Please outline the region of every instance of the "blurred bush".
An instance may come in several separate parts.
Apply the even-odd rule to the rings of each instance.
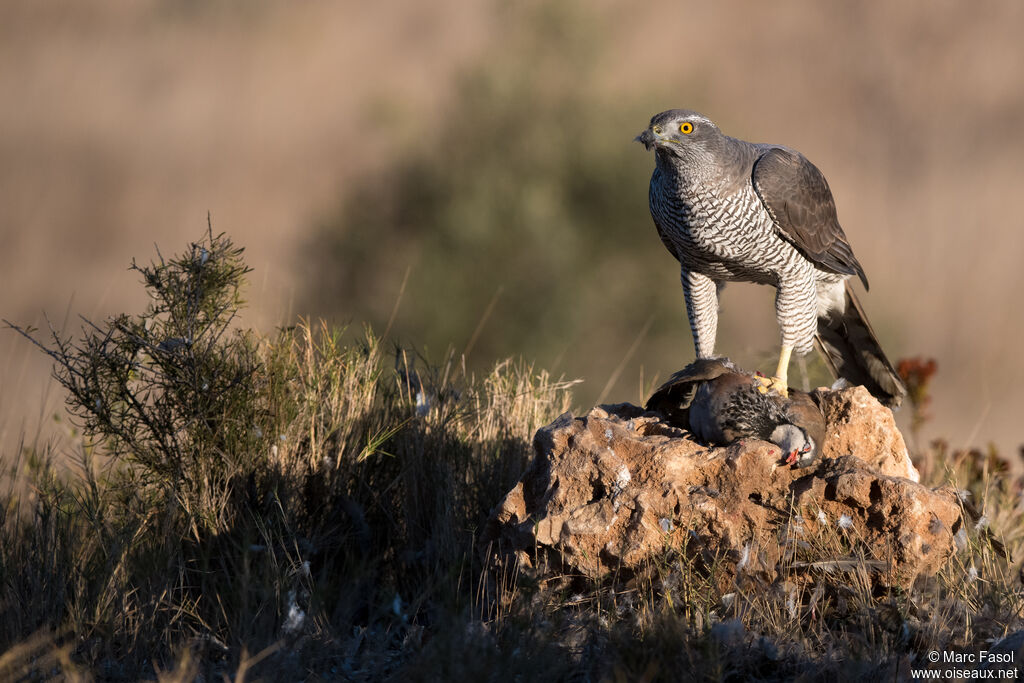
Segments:
[[[649,269],[659,269],[667,284],[677,282],[676,266],[657,238],[646,207],[651,158],[630,141],[651,115],[643,102],[633,108],[601,99],[583,87],[594,71],[592,40],[601,32],[573,10],[545,8],[513,21],[513,35],[502,44],[515,54],[495,50],[487,61],[464,75],[445,123],[381,172],[350,191],[337,215],[322,222],[309,246],[307,259],[312,268],[301,309],[344,319],[367,320],[383,330],[398,299],[399,284],[409,268],[408,283],[393,327],[399,336],[425,346],[431,354],[443,353],[450,343],[461,352],[481,323],[485,323],[473,349],[481,360],[514,352],[550,365],[564,354],[585,358],[584,364],[569,364],[574,375],[589,362],[595,369],[591,395],[614,369],[646,321],[657,315],[685,327],[681,297],[650,286]],[[371,135],[388,136],[396,113]],[[688,347],[688,334],[679,343]]]

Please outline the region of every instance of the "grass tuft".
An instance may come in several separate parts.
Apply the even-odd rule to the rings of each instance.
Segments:
[[[724,577],[716,558],[687,548],[685,522],[678,523],[662,554],[639,571],[600,582],[555,572],[488,566],[478,540],[491,509],[516,482],[530,459],[532,434],[570,407],[572,385],[520,361],[505,360],[478,377],[457,356],[435,366],[365,331],[354,343],[345,331],[305,321],[267,337],[234,327],[247,270],[240,249],[212,231],[182,254],[135,268],[152,299],[143,313],[83,322],[77,338],[10,325],[51,356],[76,429],[71,452],[32,443],[5,458],[0,524],[0,678],[95,680],[395,679],[664,680],[680,676],[720,681],[893,675],[924,663],[928,650],[979,648],[1021,626],[1023,604],[1017,560],[1024,542],[1019,483],[1009,482],[997,454],[952,450],[938,443],[922,455],[933,483],[958,482],[974,527],[947,568],[905,590],[873,593],[870,560],[853,556],[844,531],[831,527],[800,536],[791,524],[786,568],[779,577],[748,573]]]

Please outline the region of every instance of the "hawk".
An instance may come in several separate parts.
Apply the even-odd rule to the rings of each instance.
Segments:
[[[792,390],[788,399],[775,392],[763,392],[759,378],[741,370],[726,358],[700,358],[676,373],[647,400],[646,409],[664,414],[669,422],[688,429],[702,442],[724,445],[742,438],[755,438],[774,443],[781,448],[786,463],[805,467],[815,462],[826,437],[826,424],[820,409],[809,394]]]
[[[655,152],[656,165],[650,182],[649,207],[663,244],[679,260],[686,308],[698,359],[714,357],[718,312],[718,293],[726,281],[745,281],[776,287],[775,305],[782,341],[778,366],[768,385],[785,396],[790,356],[807,354],[817,341],[833,374],[865,387],[885,405],[898,407],[906,390],[878,342],[848,280],[857,275],[867,290],[868,281],[839,223],[833,196],[821,171],[797,151],[779,145],[751,143],[724,135],[709,118],[692,110],[674,109],[657,114],[636,140]]]

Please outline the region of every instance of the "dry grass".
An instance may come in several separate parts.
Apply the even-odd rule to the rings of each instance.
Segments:
[[[570,384],[510,360],[475,378],[455,356],[434,369],[367,333],[357,339],[326,326],[303,323],[268,338],[231,328],[246,268],[228,239],[211,235],[176,258],[140,267],[153,302],[144,313],[86,325],[76,341],[57,334],[47,343],[76,425],[74,456],[37,443],[10,459],[0,510],[0,678],[29,679],[185,681],[206,678],[282,680],[673,680],[683,673],[696,680],[844,679],[906,676],[932,650],[978,650],[1023,625],[1024,596],[1014,562],[1024,550],[1020,487],[997,456],[934,445],[920,455],[934,482],[951,481],[970,491],[964,506],[978,521],[947,568],[905,590],[876,591],[868,577],[874,564],[856,555],[857,541],[836,526],[789,527],[787,564],[779,577],[747,572],[726,580],[714,557],[691,556],[683,540],[643,569],[600,582],[543,571],[493,575],[477,542],[490,509],[516,481],[530,457],[532,433],[570,407]]]
[[[304,324],[269,339],[230,330],[244,268],[229,241],[212,237],[179,257],[142,268],[154,302],[145,313],[87,325],[78,341],[54,333],[49,348],[80,434],[75,473],[57,473],[65,454],[27,448],[11,462],[0,546],[1,645],[14,648],[3,661],[4,671],[39,677],[78,661],[99,678],[133,679],[165,670],[233,673],[258,665],[247,653],[257,652],[288,680],[302,671],[388,672],[403,663],[403,642],[453,609],[468,609],[480,568],[472,543],[490,507],[517,478],[528,456],[531,431],[569,407],[568,385],[523,365],[505,361],[479,380],[464,373],[453,360],[437,371],[415,370],[408,353],[394,354],[371,336],[343,346],[340,332]]]

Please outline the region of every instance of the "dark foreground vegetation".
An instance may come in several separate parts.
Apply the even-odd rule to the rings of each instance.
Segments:
[[[178,257],[135,267],[152,298],[146,312],[85,324],[73,339],[55,331],[20,330],[52,357],[70,412],[71,447],[32,443],[2,457],[6,469],[0,496],[0,680],[378,680],[764,680],[908,677],[935,650],[980,650],[1022,626],[1020,489],[996,454],[933,446],[918,450],[930,483],[957,482],[983,517],[945,570],[901,591],[872,592],[863,565],[822,571],[819,581],[802,586],[750,576],[728,587],[669,550],[644,572],[598,582],[567,574],[494,575],[478,542],[489,512],[517,480],[531,456],[531,435],[571,406],[570,385],[518,361],[503,361],[482,377],[470,374],[457,356],[432,366],[366,331],[360,337],[306,322],[268,336],[234,328],[246,271],[240,249],[213,233]]]

